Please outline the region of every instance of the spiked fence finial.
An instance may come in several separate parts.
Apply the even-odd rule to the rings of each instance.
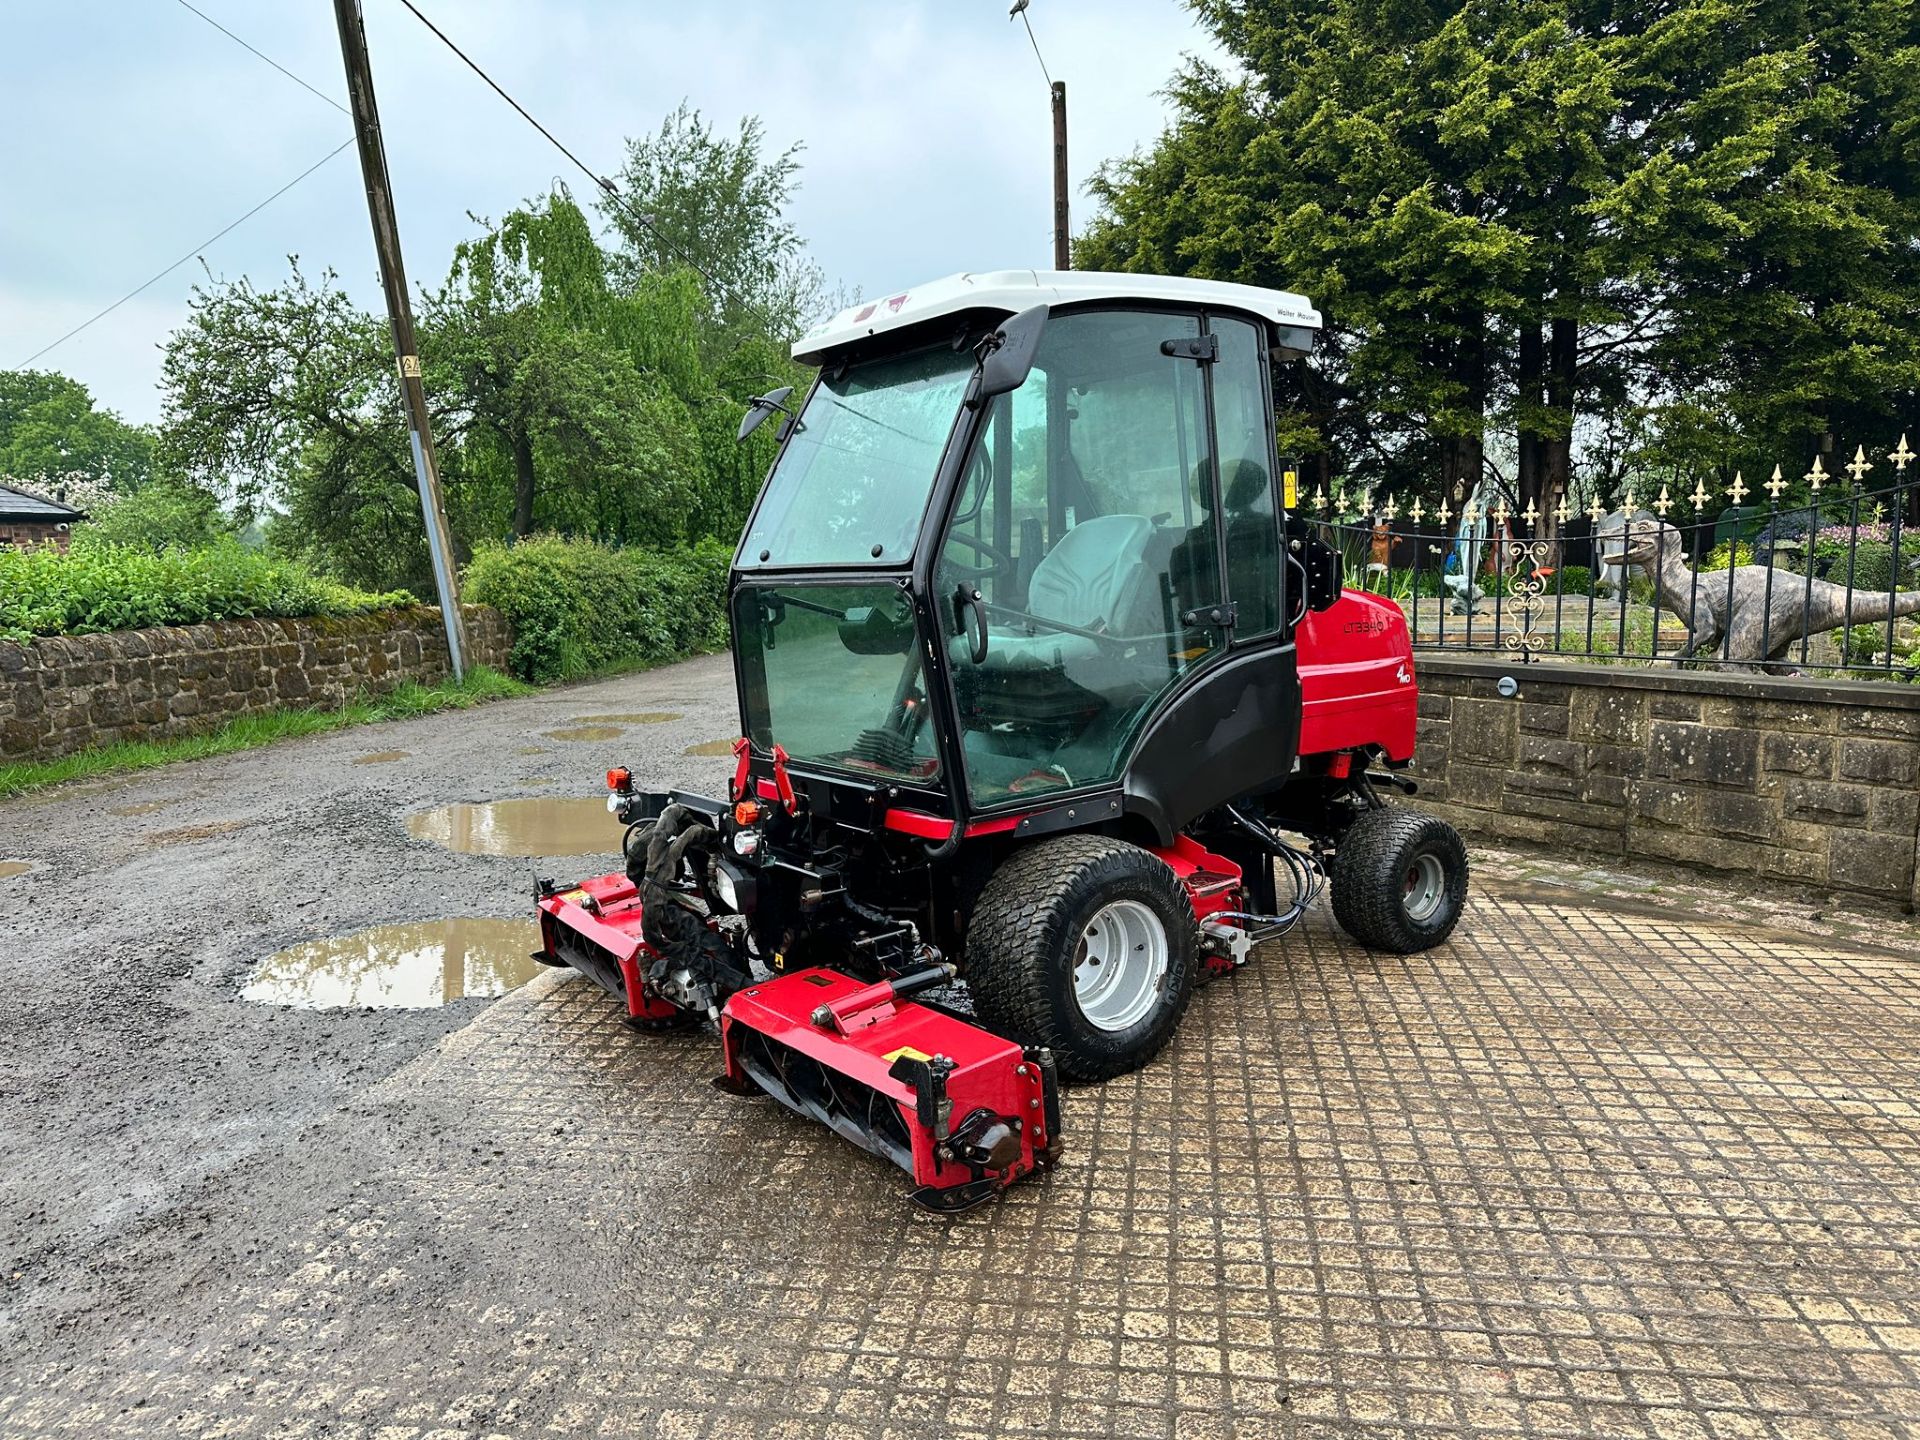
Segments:
[[[1860,487],[1866,474],[1875,468],[1873,464],[1865,458],[1863,446],[1856,446],[1856,456],[1844,468],[1851,475],[1855,489]]]

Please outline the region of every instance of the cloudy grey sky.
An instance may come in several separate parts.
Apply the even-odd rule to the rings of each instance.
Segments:
[[[793,216],[829,278],[878,294],[957,270],[1049,263],[1050,141],[1046,85],[1019,21],[1008,21],[1006,0],[845,0],[829,5],[641,0],[420,0],[421,8],[591,166],[612,169],[624,136],[649,131],[683,98],[730,130],[743,113],[759,114],[774,145],[805,141],[803,181]],[[350,121],[171,0],[10,0],[0,51],[0,368],[12,368],[255,205],[351,135]],[[579,175],[393,0],[363,0],[409,269],[415,284],[439,280],[471,213],[495,216],[562,177],[582,193]],[[1101,160],[1152,140],[1167,117],[1161,91],[1184,53],[1214,54],[1179,0],[1032,0],[1031,16],[1050,70],[1070,88],[1076,227],[1090,204],[1076,189]],[[311,272],[331,266],[363,303],[378,304],[377,276],[352,148],[203,253],[215,276],[276,283],[294,252]],[[157,419],[159,348],[203,273],[196,259],[35,364],[75,375],[130,420]],[[327,0],[193,0],[196,6],[323,91],[344,100],[338,44]]]

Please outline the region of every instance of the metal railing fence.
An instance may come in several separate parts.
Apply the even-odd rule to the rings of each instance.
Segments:
[[[1302,513],[1343,553],[1348,586],[1378,592],[1400,603],[1418,650],[1505,654],[1524,662],[1631,663],[1920,680],[1920,529],[1906,520],[1920,476],[1904,435],[1880,467],[1858,446],[1852,461],[1832,474],[1819,457],[1796,484],[1774,469],[1771,479],[1753,488],[1739,474],[1718,494],[1701,482],[1677,500],[1668,485],[1645,501],[1629,485],[1614,504],[1515,510],[1503,499],[1453,510],[1338,493],[1303,497]],[[1892,471],[1885,484],[1870,483],[1875,468]]]

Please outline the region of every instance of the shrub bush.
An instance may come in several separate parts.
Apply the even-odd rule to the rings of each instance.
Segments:
[[[1560,594],[1586,596],[1594,593],[1594,577],[1589,567],[1570,565],[1559,568],[1557,575]]]
[[[339,616],[413,603],[406,591],[372,595],[318,577],[298,565],[249,551],[230,538],[204,548],[151,550],[95,541],[64,555],[49,547],[0,554],[0,638],[24,642],[34,636],[101,632],[255,617]]]
[[[515,634],[509,667],[519,678],[544,683],[623,666],[653,664],[724,646],[728,635],[725,601],[731,550],[712,542],[671,554],[607,547],[596,543],[541,535],[508,547],[489,545],[477,551],[467,571],[464,599],[500,609]]]
[[[1833,546],[1823,543],[1816,548],[1817,573],[1836,585],[1848,585],[1850,572],[1852,586],[1859,591],[1885,593],[1893,588],[1893,553],[1890,545],[1881,541],[1862,540],[1855,546]]]
[[[115,547],[159,551],[167,548],[198,549],[213,545],[232,531],[213,496],[202,489],[176,481],[156,480],[94,512],[93,517],[75,528],[71,542],[78,549]]]
[[[1699,573],[1725,572],[1731,565],[1736,568],[1754,565],[1754,553],[1751,547],[1742,542],[1735,545],[1724,543],[1715,546],[1698,566]]]

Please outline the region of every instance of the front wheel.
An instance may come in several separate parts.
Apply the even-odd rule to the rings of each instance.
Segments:
[[[1468,861],[1463,841],[1453,827],[1437,817],[1388,807],[1363,813],[1340,840],[1330,870],[1333,912],[1342,929],[1368,949],[1408,955],[1440,945],[1456,927],[1468,889]]]
[[[966,977],[977,1015],[988,1027],[1028,1046],[1049,1047],[1063,1076],[1081,1080],[1102,1080],[1144,1066],[1168,1043],[1192,996],[1196,979],[1196,919],[1185,891],[1167,864],[1136,846],[1097,835],[1070,835],[1036,843],[1011,855],[991,877],[974,910],[965,947]]]

